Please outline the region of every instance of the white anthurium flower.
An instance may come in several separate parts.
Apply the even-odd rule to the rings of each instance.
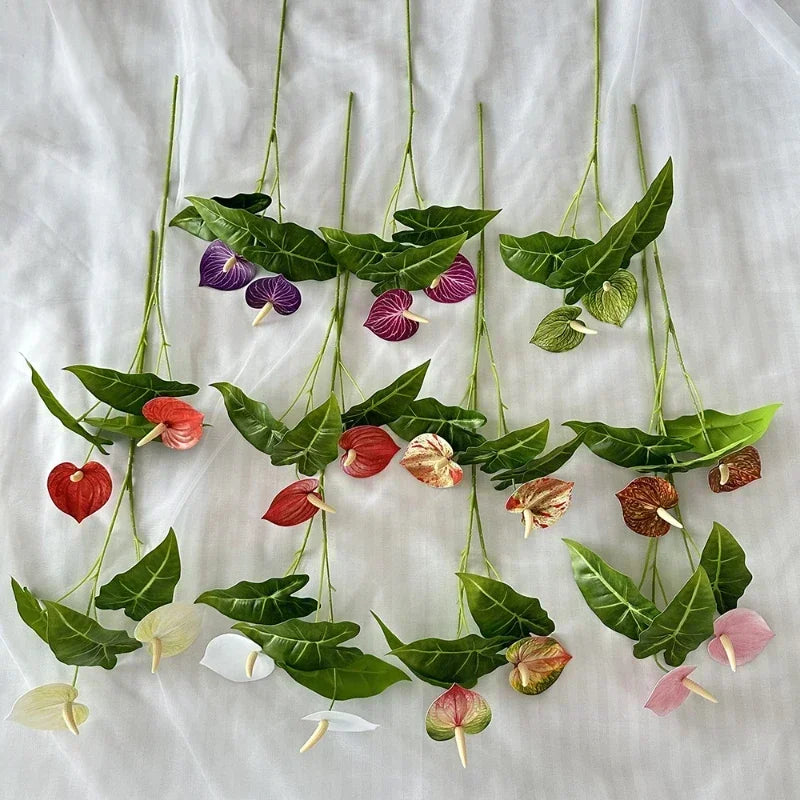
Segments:
[[[201,625],[200,611],[192,604],[174,602],[157,608],[148,614],[139,622],[134,630],[134,637],[149,646],[152,656],[152,673],[156,672],[162,657],[171,657],[184,651],[193,643],[199,634]]]
[[[236,682],[248,682],[262,679],[270,675],[275,668],[275,661],[263,652],[253,641],[241,635],[230,633],[226,633],[216,637],[209,642],[200,664],[215,672],[228,680]]]
[[[74,702],[78,695],[77,689],[69,684],[55,683],[36,687],[18,698],[7,718],[32,729],[43,730],[57,730],[66,729],[78,736],[79,726],[85,722],[89,715],[89,707]]]
[[[337,732],[361,732],[372,731],[380,726],[353,714],[331,710],[324,710],[305,716],[302,720],[318,722],[317,726],[312,734],[300,750],[301,753],[308,751],[316,745],[328,731]]]

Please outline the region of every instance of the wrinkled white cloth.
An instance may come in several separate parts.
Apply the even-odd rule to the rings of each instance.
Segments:
[[[660,672],[652,661],[635,661],[628,640],[602,627],[574,587],[563,537],[578,538],[627,573],[639,575],[647,542],[624,528],[615,494],[631,475],[582,451],[558,475],[576,482],[573,505],[555,529],[523,541],[518,521],[482,476],[480,498],[491,556],[503,576],[519,590],[539,597],[573,658],[556,684],[538,698],[513,694],[503,668],[480,682],[495,715],[487,731],[469,739],[470,768],[461,770],[454,744],[428,740],[422,718],[438,690],[417,681],[396,685],[379,697],[336,705],[382,726],[372,733],[331,734],[310,754],[296,753],[312,729],[301,718],[328,705],[280,672],[254,684],[231,684],[198,664],[206,643],[230,622],[209,608],[196,645],[149,675],[145,651],[122,657],[116,670],[83,669],[78,687],[92,713],[79,738],[0,724],[3,797],[28,798],[413,798],[454,796],[496,798],[792,798],[800,793],[795,743],[798,724],[797,416],[800,307],[797,166],[800,161],[800,5],[794,0],[603,0],[600,177],[605,203],[617,217],[641,194],[629,106],[638,102],[651,176],[670,154],[675,162],[675,201],[660,245],[678,333],[707,406],[733,412],[780,400],[786,403],[760,445],[765,479],[731,495],[711,495],[700,472],[677,478],[687,522],[701,545],[715,519],[728,526],[745,548],[754,579],[742,603],[764,615],[777,636],[758,660],[733,675],[700,650],[688,657],[697,679],[721,699],[715,706],[693,697],[667,719],[641,708]],[[126,368],[140,327],[148,232],[157,222],[173,73],[182,76],[169,216],[186,196],[250,192],[260,171],[272,95],[280,4],[185,0],[126,4],[7,0],[0,32],[3,267],[1,412],[4,422],[2,566],[42,596],[55,597],[87,570],[102,539],[111,505],[78,527],[49,503],[46,474],[60,460],[80,461],[86,449],[38,403],[20,352],[25,353],[71,410],[83,410],[87,396],[62,366],[83,363]],[[572,353],[554,356],[527,344],[537,323],[559,298],[509,272],[498,258],[497,234],[554,230],[579,180],[591,145],[593,5],[589,0],[536,3],[413,0],[416,159],[422,194],[428,203],[478,203],[476,102],[485,103],[487,204],[504,209],[487,231],[488,315],[512,427],[552,419],[551,443],[567,440],[563,420],[580,419],[646,427],[652,394],[642,303],[621,331],[607,327]],[[199,447],[182,454],[153,445],[137,454],[137,492],[142,536],[151,547],[174,525],[184,565],[176,599],[191,601],[204,589],[283,574],[301,531],[275,529],[260,519],[272,495],[290,480],[236,434],[210,381],[227,380],[282,411],[322,341],[333,285],[304,283],[301,311],[254,328],[242,295],[196,288],[202,243],[173,228],[166,239],[164,296],[174,375],[204,386],[197,399],[211,425]],[[401,0],[290,0],[278,120],[285,217],[309,226],[336,225],[346,92],[356,92],[347,229],[377,232],[399,168],[407,121],[404,12]],[[363,625],[357,644],[380,655],[388,649],[368,611],[375,610],[404,638],[456,635],[456,567],[466,528],[468,485],[437,493],[414,481],[396,464],[377,477],[360,483],[331,468],[327,492],[339,512],[331,523],[331,564],[337,616]],[[405,344],[383,343],[361,327],[372,298],[366,284],[353,283],[342,344],[346,362],[366,392],[431,356],[424,394],[459,403],[470,366],[473,301],[445,308],[420,297],[414,307],[433,321]],[[16,615],[9,589],[0,591],[0,710],[32,686],[72,677]],[[680,538],[662,541],[662,573],[672,593],[689,575]],[[103,571],[107,578],[132,564],[133,550],[124,514]],[[669,414],[690,413],[689,399],[676,369],[666,391]],[[484,359],[479,396],[494,432],[492,376]],[[591,189],[585,197],[580,229],[595,236]],[[315,533],[306,565],[316,590],[320,538]],[[107,460],[118,485],[124,470],[124,445]],[[104,612],[101,619],[120,626],[122,615]]]

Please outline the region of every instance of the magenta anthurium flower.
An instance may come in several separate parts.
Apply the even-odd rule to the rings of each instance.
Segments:
[[[774,637],[774,633],[763,618],[755,611],[743,608],[735,608],[718,617],[714,622],[714,638],[708,643],[708,654],[719,663],[728,663],[734,673],[739,665],[749,663],[764,649],[769,641]]]
[[[477,285],[475,272],[471,264],[462,254],[458,254],[450,267],[433,281],[430,287],[424,290],[425,294],[435,302],[446,303],[457,303],[476,293]]]
[[[373,303],[364,325],[376,335],[381,338],[388,341],[401,341],[409,338],[415,334],[419,328],[420,323],[427,324],[428,320],[409,311],[413,301],[413,297],[409,291],[402,289],[392,289],[380,295]]]
[[[218,290],[229,291],[241,289],[249,283],[256,276],[257,266],[238,255],[220,240],[215,240],[208,246],[201,259],[200,266],[200,286],[207,286]]]
[[[298,309],[301,303],[301,295],[299,290],[281,274],[270,277],[257,279],[248,285],[245,295],[245,300],[250,307],[260,309],[253,321],[253,326],[258,325],[273,308],[279,315],[291,315]]]
[[[716,698],[688,677],[697,668],[693,666],[683,665],[672,670],[662,677],[654,688],[644,707],[649,709],[659,716],[665,716],[681,705],[692,692],[713,703],[718,703]]]

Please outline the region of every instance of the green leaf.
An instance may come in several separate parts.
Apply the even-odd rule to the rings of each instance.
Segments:
[[[630,578],[610,566],[599,555],[574,540],[562,539],[569,549],[574,579],[588,606],[607,627],[636,641],[659,614],[657,607],[651,601],[644,597]]]
[[[745,552],[730,532],[719,523],[714,522],[711,532],[701,554],[700,565],[708,576],[718,612],[722,614],[737,607],[738,601],[753,578],[746,565]]]
[[[577,320],[580,315],[580,309],[574,306],[563,306],[547,314],[540,322],[530,342],[549,352],[564,352],[575,348],[584,340],[585,334],[570,327],[570,322]]]
[[[565,299],[567,304],[574,304],[586,294],[598,288],[620,268],[624,257],[629,248],[636,229],[637,215],[635,204],[625,216],[612,226],[596,244],[589,246],[566,259],[547,281],[547,285],[556,288],[569,289]]]
[[[663,650],[666,663],[674,667],[681,665],[689,653],[695,649],[713,634],[713,621],[715,609],[715,601],[708,575],[702,567],[698,567],[694,574],[663,611],[658,615],[641,635],[633,650],[634,657],[645,658]]]
[[[639,472],[650,472],[679,473],[688,471],[699,468],[706,468],[717,463],[722,458],[730,453],[740,449],[744,446],[745,439],[735,441],[724,447],[711,453],[682,461],[669,462],[665,464],[655,467],[646,465],[642,466],[635,466],[631,468]]]
[[[170,221],[169,225],[180,228],[197,237],[210,241],[217,238],[214,232],[208,227],[199,213],[193,205],[189,205],[181,211]],[[240,193],[230,197],[224,197],[214,196],[210,199],[225,207],[235,209],[241,209],[255,214],[264,210],[270,205],[271,199],[268,195],[261,193]]]
[[[19,616],[43,641],[47,642],[47,616],[45,611],[41,606],[38,600],[29,589],[22,587],[12,576],[11,584]]]
[[[707,454],[713,450],[719,450],[736,443],[741,447],[753,444],[765,434],[774,415],[781,405],[779,403],[764,406],[737,414],[727,414],[713,410],[704,410],[706,428],[711,444],[710,449],[703,436],[700,421],[696,415],[689,415],[664,422],[668,434],[689,441],[694,451],[701,454]]]
[[[144,417],[132,414],[123,416],[101,417],[88,417],[84,420],[87,424],[105,433],[124,436],[137,440],[142,438],[152,429],[153,424]]]
[[[233,627],[258,644],[266,654],[282,665],[287,664],[297,669],[314,670],[331,666],[331,658],[340,662],[340,654],[354,651],[361,652],[354,648],[337,648],[336,646],[355,637],[361,628],[354,622],[309,622],[296,619],[292,619],[273,625],[256,624],[247,622],[236,623]],[[338,654],[329,653],[333,650],[339,650]]]
[[[520,594],[503,582],[475,574],[456,572],[465,590],[470,612],[484,637],[501,637],[516,641],[531,634],[548,635],[554,631],[555,626],[545,610],[543,610],[538,599]]]
[[[584,443],[596,455],[621,467],[649,468],[660,467],[671,462],[670,455],[689,450],[691,445],[686,441],[668,436],[650,434],[635,428],[621,428],[613,427],[601,422],[568,421],[562,424],[584,435]]]
[[[452,207],[432,206],[424,209],[410,208],[394,212],[394,219],[411,229],[393,234],[393,239],[397,242],[425,245],[435,241],[464,234],[467,239],[479,234],[493,218],[498,214],[499,210],[470,209],[459,206]]]
[[[542,477],[548,476],[559,469],[568,462],[583,441],[584,434],[580,433],[575,438],[555,448],[543,456],[533,459],[520,467],[498,473],[492,476],[491,480],[497,482],[494,488],[498,490],[504,490],[513,483],[520,484]]]
[[[282,665],[284,670],[297,682],[328,699],[340,701],[349,699],[369,697],[379,694],[394,683],[404,680],[410,680],[402,670],[370,654],[364,654],[359,651],[360,655],[352,654],[341,666],[309,671],[297,669],[289,665]]]
[[[589,313],[602,322],[613,324],[621,327],[635,306],[638,294],[638,285],[635,277],[630,271],[622,269],[616,272],[599,288],[586,294],[582,299],[584,305]]]
[[[259,583],[242,581],[226,589],[213,589],[202,593],[194,602],[211,606],[226,616],[239,621],[267,625],[273,625],[293,619],[306,616],[319,608],[317,601],[311,598],[293,597],[292,595],[308,583],[309,575],[297,574],[278,578],[271,578]]]
[[[169,380],[165,380],[152,373],[136,373],[126,374],[114,370],[85,365],[74,365],[63,368],[78,377],[86,389],[99,400],[117,410],[136,415],[141,414],[142,407],[148,401],[157,397],[181,397],[193,395],[199,391],[199,386]]]
[[[669,158],[664,166],[650,185],[642,199],[636,203],[636,227],[631,242],[622,262],[622,266],[626,268],[634,254],[642,251],[659,236],[665,226],[667,215],[673,200],[673,160]]]
[[[96,606],[101,609],[123,609],[126,616],[138,621],[155,609],[172,602],[175,588],[181,575],[181,566],[177,539],[171,527],[166,537],[158,546],[144,556],[130,569],[117,575],[101,588],[95,602]]]
[[[228,415],[233,424],[246,441],[263,453],[270,454],[286,432],[287,428],[284,424],[273,417],[267,405],[250,398],[239,388],[227,382],[217,382],[210,385],[218,390],[223,398]]]
[[[546,444],[549,430],[549,419],[535,425],[511,432],[498,439],[484,442],[477,446],[468,448],[458,459],[460,464],[481,464],[482,471],[489,474],[505,469],[513,469],[526,464],[541,453]]]
[[[346,428],[362,425],[372,425],[379,426],[392,423],[406,411],[421,389],[430,361],[430,360],[404,373],[387,386],[379,390],[364,401],[352,407],[341,418]]]
[[[429,287],[436,277],[450,267],[458,254],[466,239],[466,234],[456,237],[438,240],[422,247],[406,249],[398,253],[385,255],[382,260],[370,270],[368,279],[376,283],[372,290],[373,294],[379,295],[388,290],[398,288],[410,290],[417,290]]]
[[[108,454],[104,446],[113,444],[112,440],[91,433],[81,426],[75,417],[70,414],[58,400],[29,361],[25,360],[31,371],[31,381],[38,394],[48,411],[60,421],[64,427],[95,445],[103,454]]]
[[[213,234],[213,238],[221,240],[237,253],[242,254],[245,248],[255,244],[257,231],[264,233],[264,222],[268,219],[239,208],[228,208],[215,200],[192,196],[185,198],[190,202],[202,219],[208,230]]]
[[[441,436],[458,452],[480,444],[485,440],[476,430],[486,424],[486,417],[478,411],[466,409],[456,406],[446,406],[433,398],[422,398],[411,403],[403,414],[389,426],[399,436],[408,441],[423,433],[433,433]]]
[[[139,649],[143,645],[123,630],[106,629],[90,617],[60,604],[56,602],[44,601],[47,615],[47,639],[51,649],[56,658],[63,663],[78,666],[100,666],[106,669],[112,669],[116,664],[118,655]]]
[[[300,473],[309,476],[323,470],[325,466],[336,459],[338,455],[338,441],[342,431],[341,415],[336,397],[332,394],[326,402],[312,411],[299,422],[297,426],[287,432],[275,447],[271,456],[272,464],[278,466],[292,464],[297,464]]]
[[[362,280],[372,281],[381,278],[374,278],[373,268],[382,261],[386,254],[402,252],[407,247],[397,242],[388,242],[372,234],[353,234],[342,230],[322,227],[320,229],[334,258],[341,267],[353,273]]]
[[[543,231],[524,237],[516,237],[503,233],[499,236],[501,257],[509,269],[529,281],[545,284],[552,273],[559,269],[564,261],[592,244],[591,240],[574,238],[566,236],[557,236]]]

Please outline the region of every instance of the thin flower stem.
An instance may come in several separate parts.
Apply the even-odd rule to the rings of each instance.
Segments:
[[[300,548],[296,551],[292,562],[284,575],[294,575],[297,571],[302,561],[309,539],[314,520],[316,518],[312,517],[307,524],[303,540]]]
[[[644,566],[641,578],[638,584],[638,589],[641,590],[647,576],[652,556],[652,552],[655,541],[655,538],[650,538],[648,541]]]

